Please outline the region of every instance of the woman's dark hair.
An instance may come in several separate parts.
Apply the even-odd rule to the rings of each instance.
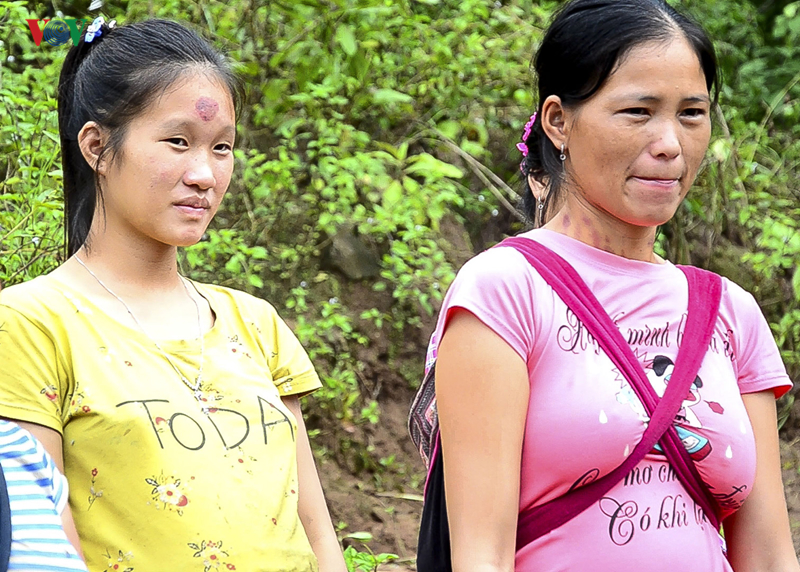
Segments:
[[[122,145],[128,124],[146,109],[151,102],[177,81],[190,72],[210,73],[231,91],[235,110],[239,109],[241,98],[240,85],[227,60],[196,33],[176,22],[154,19],[112,28],[103,23],[100,33],[89,43],[85,42],[88,25],[78,44],[70,50],[64,62],[59,80],[58,103],[59,129],[62,149],[67,255],[72,256],[86,242],[96,207],[102,200],[99,177],[82,155],[78,142],[78,134],[87,121],[94,121],[107,131],[109,136],[101,155],[112,161]]]
[[[701,26],[669,5],[664,0],[573,0],[565,5],[555,16],[542,41],[533,63],[538,86],[539,114],[525,142],[528,152],[521,165],[523,177],[523,208],[531,220],[536,220],[536,201],[528,181],[528,174],[548,189],[544,207],[544,220],[548,220],[551,209],[559,203],[563,177],[563,169],[559,151],[543,131],[541,121],[541,105],[549,95],[558,96],[565,107],[576,106],[592,97],[600,89],[631,49],[644,43],[655,41],[667,41],[679,34],[686,39],[697,55],[706,79],[706,84],[714,103],[718,99],[719,85],[716,55],[711,41]]]

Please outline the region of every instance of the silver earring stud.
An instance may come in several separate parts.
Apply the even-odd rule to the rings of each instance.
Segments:
[[[537,197],[537,211],[536,215],[537,219],[537,227],[542,227],[543,225],[544,202],[543,197],[543,193]]]
[[[559,157],[560,161],[564,162],[566,160],[566,156],[565,152],[566,148],[564,143],[562,143],[561,146],[561,152]]]

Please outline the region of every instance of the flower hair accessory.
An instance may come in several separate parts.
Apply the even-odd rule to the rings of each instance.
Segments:
[[[535,113],[530,117],[529,121],[525,124],[521,142],[516,145],[517,149],[523,154],[523,158],[527,157],[529,150],[527,146],[526,142],[531,133],[534,124],[537,117],[537,112],[533,112]],[[520,166],[520,168],[524,173],[523,163],[524,165],[524,159],[523,162]]]
[[[95,38],[99,38],[103,34],[102,27],[105,23],[104,16],[98,16],[87,29],[86,34],[84,38],[85,43],[91,43]],[[113,28],[116,22],[113,19],[108,25],[109,28]]]

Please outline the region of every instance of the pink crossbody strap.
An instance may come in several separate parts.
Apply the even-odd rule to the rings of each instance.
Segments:
[[[596,298],[577,273],[566,261],[544,245],[526,238],[514,237],[502,241],[497,247],[512,247],[518,250],[548,283],[582,323],[629,382],[650,416],[650,421],[640,441],[625,461],[610,473],[572,490],[558,498],[520,513],[517,531],[517,549],[561,526],[594,504],[641,462],[659,440],[666,457],[689,494],[702,509],[713,526],[718,527],[720,523],[717,505],[701,478],[674,428],[674,420],[706,354],[717,318],[722,288],[719,276],[693,267],[679,267],[687,277],[689,292],[687,323],[672,375],[662,398],[658,398],[649,381],[643,368],[618,329]]]

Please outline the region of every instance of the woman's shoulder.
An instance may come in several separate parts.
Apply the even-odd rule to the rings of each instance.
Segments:
[[[736,304],[757,305],[755,298],[751,293],[734,281],[726,276],[720,275],[722,281],[723,293],[723,299],[727,299]]]
[[[0,301],[7,304],[7,301],[13,301],[21,303],[32,298],[38,298],[43,295],[51,294],[54,289],[59,290],[58,285],[52,274],[45,274],[24,282],[3,288],[0,292]]]
[[[10,310],[15,313],[23,315],[32,320],[45,320],[50,316],[56,315],[65,300],[63,287],[49,274],[37,277],[25,282],[11,286],[0,290],[0,311],[6,311]]]
[[[466,308],[480,317],[486,312],[505,319],[515,315],[525,315],[529,313],[542,279],[533,269],[522,254],[514,248],[495,246],[476,255],[462,266],[446,293],[442,308],[459,307]]]
[[[765,321],[764,316],[754,295],[732,280],[722,275],[722,297],[720,305],[721,314],[730,322],[735,324],[741,329],[747,329],[753,325],[754,321]]]
[[[499,246],[494,246],[479,253],[465,263],[458,272],[454,283],[460,283],[473,285],[477,287],[482,287],[494,285],[512,285],[529,284],[532,278],[531,268],[522,254],[514,248]]]

